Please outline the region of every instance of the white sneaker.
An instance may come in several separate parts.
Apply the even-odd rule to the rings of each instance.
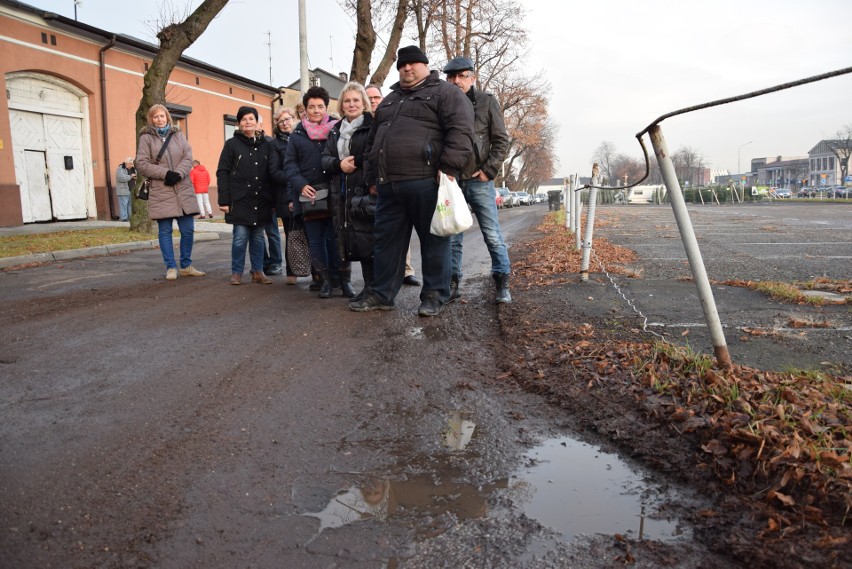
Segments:
[[[178,276],[178,273],[176,268],[169,268],[166,273],[165,279],[168,280],[176,280]]]
[[[196,277],[205,276],[206,273],[196,269],[190,265],[189,267],[183,268],[179,271],[180,276],[192,276]]]

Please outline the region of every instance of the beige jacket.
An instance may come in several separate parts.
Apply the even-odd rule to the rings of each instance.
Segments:
[[[135,165],[138,172],[152,181],[148,206],[149,218],[153,220],[175,218],[190,214],[195,215],[199,214],[199,207],[189,175],[192,165],[192,150],[186,139],[177,127],[172,127],[173,136],[158,164],[156,159],[164,141],[153,126],[148,125],[141,131]],[[165,186],[164,180],[169,170],[179,173],[182,179],[174,186]]]

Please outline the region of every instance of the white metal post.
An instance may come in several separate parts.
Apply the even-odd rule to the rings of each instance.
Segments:
[[[717,363],[721,368],[731,368],[731,361],[712,291],[697,241],[673,163],[659,125],[649,128],[649,133],[665,185],[666,185],[693,277],[695,281],[713,345]]]

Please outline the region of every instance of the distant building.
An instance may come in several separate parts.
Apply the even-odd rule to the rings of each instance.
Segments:
[[[338,101],[342,88],[348,82],[347,74],[342,72],[336,75],[318,67],[309,71],[309,87],[320,86],[324,88],[329,92],[330,100],[328,107],[329,113],[341,115],[338,106]],[[301,84],[301,78],[282,89],[283,103],[286,106],[291,106],[295,107],[297,103],[301,102],[302,93]]]
[[[842,141],[826,140],[820,140],[808,153],[808,170],[807,177],[809,187],[830,187],[836,185],[842,185],[840,162],[831,148],[830,143],[842,144]]]
[[[767,158],[762,159],[763,165],[756,170],[757,176],[757,185],[786,188],[794,190],[799,190],[808,177],[808,157],[785,157],[779,156],[774,159]]]

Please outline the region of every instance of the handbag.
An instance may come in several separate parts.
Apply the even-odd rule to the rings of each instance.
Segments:
[[[444,237],[451,236],[463,232],[472,226],[473,220],[468,206],[461,189],[455,180],[451,180],[441,171],[436,207],[430,226],[430,233]]]
[[[300,194],[299,199],[301,206],[303,219],[309,220],[325,218],[331,216],[330,190],[327,183],[313,185],[316,195],[312,198],[306,197]]]
[[[145,179],[140,186],[136,197],[140,200],[147,200],[149,199],[151,183],[149,179]]]
[[[286,236],[285,253],[287,265],[295,276],[307,276],[311,274],[311,257],[309,245],[302,220],[298,217],[293,216],[290,230]]]
[[[140,200],[148,200],[150,195],[151,182],[150,179],[146,178],[139,187],[136,197]],[[158,165],[172,137],[173,132],[170,132],[163,144],[156,158],[155,163]]]

